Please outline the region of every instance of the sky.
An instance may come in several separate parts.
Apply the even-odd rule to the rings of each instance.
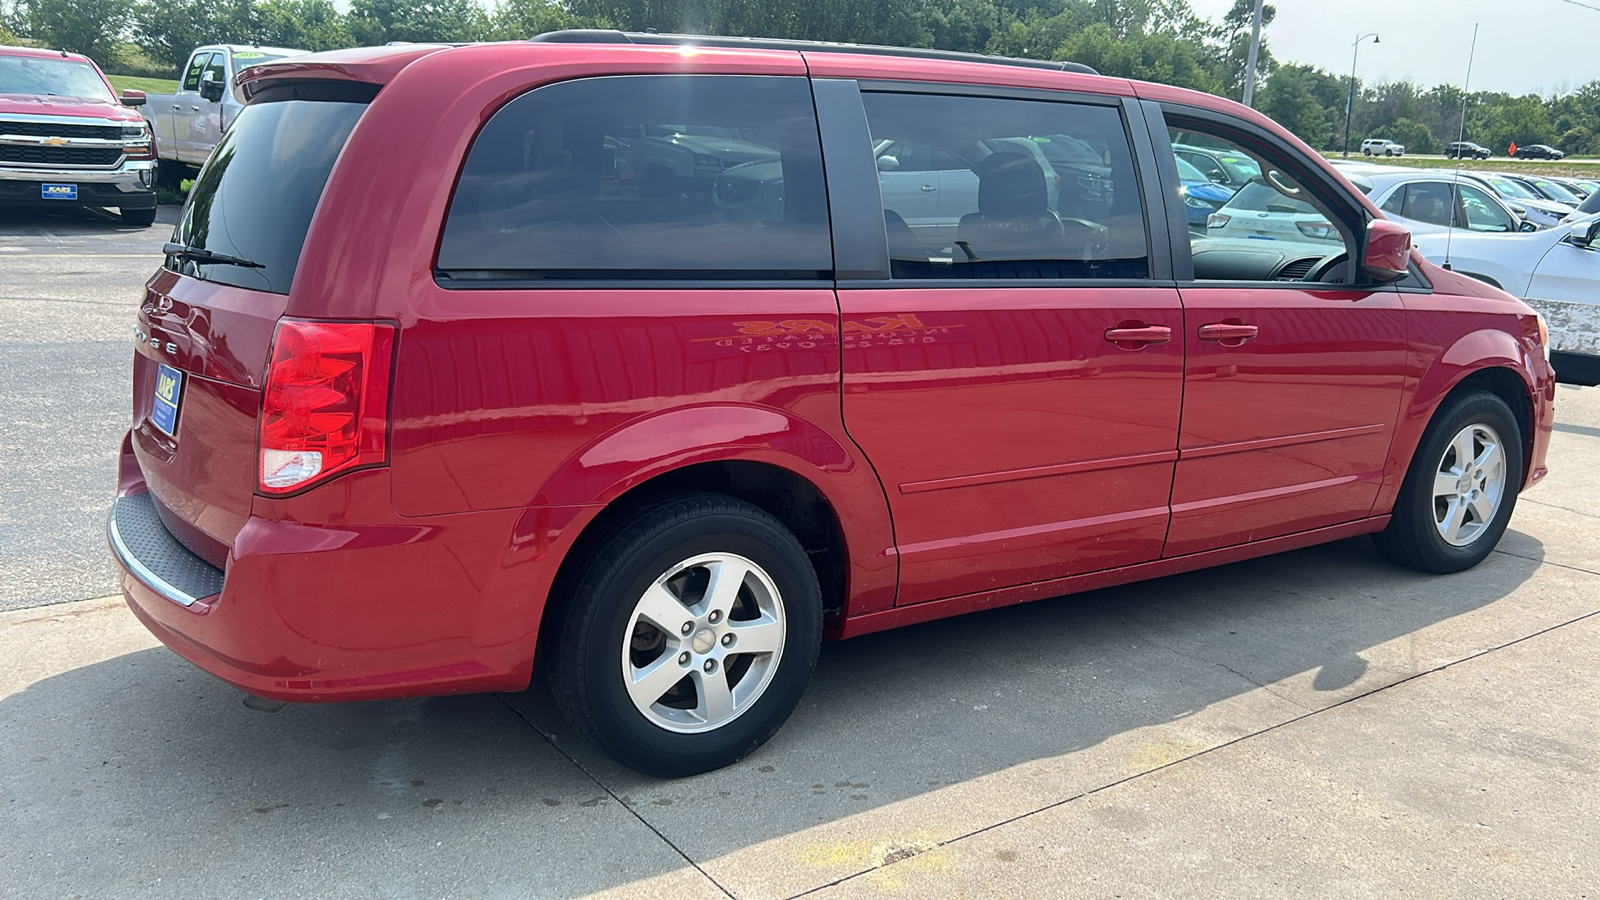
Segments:
[[[1278,10],[1275,21],[1263,31],[1276,60],[1319,66],[1337,75],[1348,75],[1356,34],[1378,32],[1381,41],[1375,45],[1369,39],[1360,46],[1357,75],[1364,83],[1411,80],[1426,88],[1441,84],[1463,85],[1475,23],[1480,23],[1470,88],[1516,94],[1535,93],[1546,96],[1568,92],[1600,76],[1600,0],[1581,0],[1586,5],[1556,0],[1271,0]],[[1207,19],[1220,20],[1234,0],[1189,0],[1196,12]]]

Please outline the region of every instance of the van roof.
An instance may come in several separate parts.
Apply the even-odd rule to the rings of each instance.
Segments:
[[[996,56],[974,53],[878,45],[780,39],[643,32],[626,32],[604,29],[572,29],[544,33],[529,39],[530,42],[619,44],[712,47],[732,49],[758,49],[870,54],[878,56],[975,62],[1072,72],[1095,75],[1099,74],[1094,68],[1076,62]]]

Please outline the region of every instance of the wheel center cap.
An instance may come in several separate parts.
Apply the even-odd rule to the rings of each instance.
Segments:
[[[694,634],[691,643],[694,652],[698,654],[707,654],[716,646],[716,636],[713,630],[709,628],[704,628]]]
[[[1472,478],[1470,473],[1458,479],[1457,486],[1457,492],[1464,494],[1468,492],[1472,489]]]

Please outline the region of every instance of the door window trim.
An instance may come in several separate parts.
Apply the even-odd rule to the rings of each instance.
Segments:
[[[453,291],[619,290],[753,290],[758,289],[813,290],[835,286],[837,257],[834,270],[758,270],[722,272],[707,270],[614,269],[596,270],[593,277],[583,276],[460,278],[438,264],[460,180],[473,150],[493,119],[514,103],[544,89],[583,81],[605,79],[670,77],[805,78],[811,97],[811,113],[819,128],[822,176],[825,187],[828,183],[826,130],[821,129],[821,113],[812,78],[802,75],[770,75],[735,72],[702,72],[582,75],[534,84],[508,97],[488,111],[457,162],[455,180],[444,214],[438,221],[438,232],[431,255],[432,280],[438,288]],[[830,188],[824,217],[833,236],[832,214],[833,194]],[[262,91],[279,88],[278,82],[268,82]],[[837,237],[831,237],[833,253],[837,253]]]
[[[1180,206],[1175,212],[1185,222],[1182,230],[1172,230],[1170,246],[1175,269],[1184,273],[1177,278],[1180,287],[1201,288],[1252,288],[1291,290],[1394,290],[1395,285],[1372,285],[1360,279],[1361,256],[1364,252],[1366,229],[1372,218],[1363,206],[1353,201],[1346,191],[1327,179],[1323,170],[1303,162],[1301,152],[1261,126],[1223,113],[1178,103],[1155,103],[1154,117],[1160,121],[1151,120],[1151,134],[1160,160],[1164,161],[1173,154],[1168,128],[1192,123],[1194,130],[1237,141],[1242,148],[1268,152],[1283,159],[1286,173],[1332,212],[1342,235],[1355,246],[1352,256],[1354,279],[1351,283],[1211,280],[1194,279],[1192,253],[1186,218]],[[1179,183],[1175,164],[1161,167],[1163,176],[1171,179],[1162,195],[1170,207],[1175,207]]]
[[[1174,285],[1167,221],[1154,211],[1165,208],[1160,193],[1159,159],[1146,128],[1138,124],[1143,117],[1138,99],[1118,96],[977,84],[812,77],[812,84],[821,136],[834,240],[835,275],[839,289],[875,288],[962,289],[1009,287],[1057,288],[1158,287]],[[1131,151],[1135,185],[1139,193],[1145,235],[1148,278],[1024,279],[892,278],[880,185],[862,95],[903,93],[1037,101],[1117,109]]]

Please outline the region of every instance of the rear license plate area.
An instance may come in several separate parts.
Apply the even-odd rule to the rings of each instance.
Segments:
[[[162,363],[158,369],[154,386],[150,414],[150,420],[157,429],[175,439],[176,423],[182,396],[183,372]]]

